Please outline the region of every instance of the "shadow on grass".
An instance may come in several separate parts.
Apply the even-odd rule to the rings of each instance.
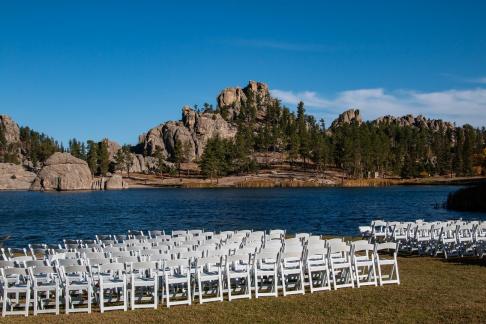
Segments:
[[[465,257],[461,258],[459,257],[455,257],[457,258],[442,259],[442,261],[450,264],[461,265],[473,265],[477,266],[486,267],[486,258],[470,257]]]

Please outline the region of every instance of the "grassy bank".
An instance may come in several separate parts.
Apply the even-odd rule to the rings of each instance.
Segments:
[[[256,299],[199,305],[174,307],[169,309],[161,306],[156,310],[142,310],[123,312],[60,315],[61,316],[46,315],[26,318],[18,317],[0,319],[2,323],[98,323],[175,322],[181,323],[194,322],[293,322],[309,323],[320,322],[398,322],[402,323],[421,322],[429,322],[468,323],[483,322],[486,317],[486,260],[478,261],[473,260],[447,261],[436,258],[403,257],[399,259],[400,274],[402,282],[401,286],[366,287],[286,297]]]

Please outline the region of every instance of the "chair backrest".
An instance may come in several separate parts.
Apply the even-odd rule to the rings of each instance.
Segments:
[[[197,268],[198,267],[212,268],[215,267],[221,267],[222,263],[222,259],[223,258],[215,256],[217,257],[210,257],[198,258],[196,261]]]
[[[114,252],[110,252],[110,256],[113,258],[125,257],[129,257],[132,256],[131,252],[129,251],[112,251]]]
[[[226,256],[226,265],[229,266],[232,264],[248,265],[249,267],[250,263],[250,259],[248,254],[236,254],[234,255]]]
[[[37,266],[29,268],[29,270],[33,276],[44,274],[57,275],[58,273],[57,268],[53,266],[49,266],[43,265],[45,266]]]
[[[15,275],[22,276],[26,278],[29,275],[28,270],[27,268],[0,268],[0,272],[2,275],[2,277],[6,279],[8,276]]]
[[[155,270],[158,268],[157,265],[157,263],[153,261],[140,261],[138,262],[133,262],[132,265],[132,270],[151,270],[149,271]]]
[[[121,274],[125,272],[125,268],[124,264],[120,263],[107,263],[105,264],[100,264],[99,267],[99,272],[102,273],[114,273]]]
[[[48,266],[50,265],[48,260],[27,260],[29,261],[24,261],[24,266],[27,268],[31,267],[44,266]]]
[[[391,250],[396,251],[397,249],[397,243],[391,242],[387,242],[385,243],[376,244],[375,247],[375,251]]]
[[[80,274],[89,275],[89,268],[85,265],[73,265],[71,266],[64,266],[62,267],[64,275],[65,274]]]
[[[61,267],[70,266],[74,266],[81,265],[84,263],[83,259],[57,259],[56,261],[59,266]]]
[[[310,233],[296,233],[295,236],[295,238],[300,240],[307,241],[311,235]]]
[[[278,261],[278,257],[279,253],[267,252],[262,252],[255,255],[254,260],[257,262],[271,263],[275,263]]]
[[[35,260],[36,259],[32,256],[19,256],[15,257],[11,257],[10,260],[13,261],[18,262],[20,264],[24,264],[24,262],[29,261]]]
[[[171,235],[173,236],[171,237],[176,237],[183,236],[187,234],[187,231],[185,230],[173,230]]]
[[[140,260],[141,259],[137,256],[127,256],[123,257],[116,257],[115,259],[117,263],[130,264],[135,262],[139,262]]]
[[[198,236],[202,235],[203,231],[204,230],[198,229],[194,229],[192,230],[188,230],[187,233],[192,235],[194,236]]]
[[[297,262],[303,261],[302,260],[302,252],[297,252],[294,251],[290,252],[283,252],[281,256],[281,262],[282,262],[284,266],[288,266],[290,264],[294,264]]]
[[[146,250],[141,250],[139,253],[140,256],[148,256],[164,254],[164,251],[157,249],[144,249]]]
[[[340,253],[349,253],[351,250],[351,246],[350,246],[343,242],[338,243],[332,244],[328,246],[329,251],[331,254]]]
[[[0,260],[0,269],[3,268],[11,268],[16,267],[16,263],[15,261],[5,260]]]
[[[88,259],[92,259],[99,258],[97,259],[104,258],[105,258],[105,253],[103,252],[85,252],[84,255],[85,258]]]
[[[111,259],[109,258],[88,258],[87,261],[88,265],[93,266],[97,266],[105,264],[107,264],[111,263]]]
[[[148,232],[150,237],[153,238],[157,238],[155,237],[160,236],[165,235],[165,231],[161,230],[152,230]]]

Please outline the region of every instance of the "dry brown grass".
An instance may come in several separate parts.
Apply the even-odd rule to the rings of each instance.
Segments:
[[[47,315],[0,319],[1,323],[97,323],[176,322],[180,323],[197,322],[298,322],[302,323],[355,322],[397,322],[402,323],[423,322],[442,323],[446,322],[461,323],[484,322],[486,318],[486,263],[466,260],[449,262],[439,259],[411,257],[401,257],[399,263],[402,284],[382,287],[366,287],[286,297],[256,299],[188,306],[181,306],[168,309],[162,305],[156,310],[140,310],[124,312],[119,311],[102,314],[95,312],[91,314]]]

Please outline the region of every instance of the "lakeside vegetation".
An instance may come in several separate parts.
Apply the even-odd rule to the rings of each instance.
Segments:
[[[447,200],[446,205],[447,209],[462,211],[469,211],[486,212],[486,183],[481,184],[460,189],[457,191],[449,194]]]
[[[486,317],[486,281],[485,260],[470,260],[466,258],[448,261],[441,259],[426,257],[398,257],[401,285],[392,285],[381,287],[362,287],[358,289],[343,289],[304,295],[273,298],[265,298],[199,305],[179,306],[168,308],[160,306],[157,310],[147,309],[124,312],[120,311],[87,314],[53,315],[40,315],[36,317],[13,317],[2,319],[4,323],[103,323],[107,322],[122,323],[142,322],[147,323],[165,322],[174,323],[196,322],[202,320],[213,323],[244,322],[267,322],[271,323],[298,322],[320,323],[325,322],[392,323],[482,323]]]

